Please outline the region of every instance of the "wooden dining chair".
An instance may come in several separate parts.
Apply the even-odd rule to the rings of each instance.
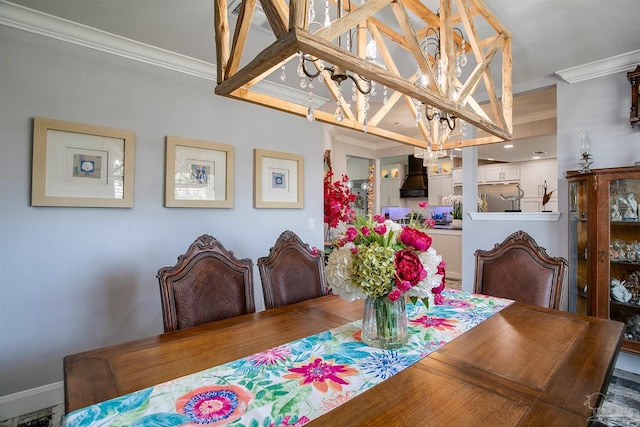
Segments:
[[[157,276],[159,280],[163,313],[164,331],[169,332],[240,315],[255,312],[253,288],[253,263],[251,259],[237,259],[231,251],[226,250],[222,244],[212,236],[204,234],[196,239],[190,246],[185,254],[179,256],[176,265],[159,269]]]
[[[293,231],[287,230],[280,235],[271,249],[268,256],[260,257],[257,261],[264,296],[265,306],[268,309],[322,296],[327,294],[324,273],[324,260],[322,254],[313,252],[307,244],[303,242]]]
[[[511,299],[517,301],[539,306],[559,309],[562,285],[567,261],[561,257],[552,257],[547,254],[545,248],[539,246],[529,234],[521,230],[511,234],[502,243],[496,244],[492,250],[475,250],[475,275],[474,292],[489,295]]]

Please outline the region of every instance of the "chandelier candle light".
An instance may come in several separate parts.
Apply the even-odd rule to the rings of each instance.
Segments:
[[[363,316],[361,336],[363,342],[371,346],[383,348],[397,348],[405,345],[408,339],[406,309],[406,296],[416,305],[421,301],[427,308],[433,304],[442,304],[443,300],[441,293],[445,285],[445,263],[432,246],[432,238],[424,231],[433,226],[433,220],[418,221],[412,213],[409,223],[403,226],[379,215],[358,216],[354,225],[348,228],[329,256],[325,272],[326,279],[333,293],[349,301],[362,298],[366,298]],[[426,208],[426,202],[421,202],[419,207]]]
[[[427,150],[442,150],[511,140],[512,134],[511,34],[487,8],[481,0],[441,0],[435,13],[419,0],[330,0],[291,0],[287,3],[274,0],[259,0],[275,40],[241,68],[240,61],[252,28],[251,23],[257,0],[243,0],[231,39],[227,0],[216,0],[214,13],[217,66],[217,83],[215,93],[298,115],[308,119],[352,129]],[[275,73],[270,79],[287,83],[287,69],[298,70],[299,86],[310,95],[303,101],[276,91],[261,89],[261,82]],[[493,136],[452,142],[450,136],[458,121],[467,123],[485,131]],[[397,130],[397,115],[410,115],[417,125],[415,131]],[[323,91],[332,99],[323,106],[313,104],[314,94]],[[483,88],[489,103],[484,108],[473,98],[478,88]],[[501,58],[501,66],[490,67],[493,60]],[[350,83],[352,96],[344,96]]]

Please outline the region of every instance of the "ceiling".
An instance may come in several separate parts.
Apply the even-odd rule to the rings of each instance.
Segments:
[[[512,34],[512,54],[513,58],[512,81],[514,94],[531,95],[533,89],[552,87],[561,80],[554,74],[558,71],[638,50],[640,37],[638,18],[640,14],[640,0],[484,0],[485,4]],[[215,63],[213,18],[214,0],[13,0],[11,2],[210,63]],[[493,157],[497,160],[530,160],[533,151],[546,151],[555,157],[555,137],[536,139],[535,147],[518,139],[510,151],[497,144],[479,148],[479,158]],[[534,96],[529,96],[531,104],[524,102],[519,107],[514,99],[514,124],[529,117],[555,110],[555,91],[554,96],[533,100]],[[245,53],[248,61],[274,38],[265,31],[255,31],[249,38],[250,51]],[[368,141],[373,144],[389,144],[389,141],[333,127],[334,134]],[[433,0],[421,0],[435,10]],[[398,123],[408,129],[410,124]]]

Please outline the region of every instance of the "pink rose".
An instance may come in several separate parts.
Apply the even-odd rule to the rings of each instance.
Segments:
[[[362,236],[368,237],[370,235],[371,231],[368,226],[363,226],[360,231],[364,235]]]
[[[386,233],[387,229],[385,224],[383,223],[379,224],[377,224],[374,228],[374,232],[379,235],[383,235]]]
[[[418,230],[409,227],[405,227],[402,231],[400,236],[400,240],[406,245],[412,247],[417,250],[421,251],[425,251],[429,249],[432,243],[432,238],[426,234]]]
[[[418,256],[410,250],[405,249],[400,251],[396,252],[395,259],[395,266],[396,274],[399,280],[409,282],[411,286],[415,286],[419,282],[427,276],[427,272],[424,268]]]
[[[421,202],[417,205],[421,208],[426,208],[427,206],[427,202],[425,201]]]
[[[384,216],[377,214],[373,216],[373,220],[378,223],[384,223],[385,219]]]
[[[429,219],[425,219],[424,224],[425,227],[430,228],[434,228],[435,224],[435,220],[430,218]]]
[[[311,251],[312,255],[317,256],[319,255],[319,251],[316,246],[312,247]]]
[[[358,234],[357,230],[353,227],[350,227],[346,230],[345,234],[345,238],[350,242],[354,241]]]
[[[403,281],[397,281],[400,282],[396,284],[397,288],[402,292],[404,292],[408,291],[411,287],[411,283],[405,280],[401,280]]]
[[[400,290],[396,288],[394,288],[388,295],[389,300],[394,301],[398,300],[402,294]]]

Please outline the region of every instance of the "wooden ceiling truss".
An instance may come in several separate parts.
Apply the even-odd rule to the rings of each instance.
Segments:
[[[333,113],[314,108],[315,120],[329,124],[353,129],[402,143],[425,148],[427,139],[433,138],[423,115],[417,112],[414,100],[439,109],[489,133],[494,137],[454,141],[445,137],[444,149],[512,140],[511,35],[480,0],[441,0],[437,14],[418,0],[368,0],[358,7],[351,2],[346,10],[328,26],[310,31],[308,0],[290,0],[288,5],[282,0],[259,0],[276,40],[241,68],[241,60],[257,0],[242,0],[231,44],[227,0],[215,0],[215,41],[217,61],[217,79],[216,94],[242,100],[305,117],[309,106],[300,104],[255,91],[254,86],[292,59],[293,69],[297,67],[298,53],[302,52],[330,64],[342,67],[389,89],[388,103],[380,103],[376,111],[369,111],[365,127],[364,120],[364,96],[358,92],[354,106],[344,100],[336,82],[331,79],[329,71],[323,71],[323,82],[334,101],[339,102],[344,114],[343,121],[337,121]],[[384,118],[401,98],[417,122],[422,139],[411,137],[381,126]],[[430,27],[439,31],[443,76],[442,84],[437,85],[435,59],[420,48]],[[453,59],[462,39],[453,26],[463,30],[468,55],[472,57],[474,66],[463,81],[455,76]],[[390,44],[401,47],[416,64],[416,72],[406,77],[400,76],[400,64],[392,56]],[[376,41],[379,59],[384,67],[365,59],[366,33]],[[497,85],[489,65],[499,51],[502,58],[500,86],[501,96],[497,93]],[[482,83],[490,106],[490,117],[473,96]],[[353,53],[338,45],[335,40],[349,31],[354,33]],[[495,33],[480,40],[476,27],[477,19],[483,19]],[[389,8],[396,21],[393,26],[384,24],[376,14]],[[417,84],[419,72],[428,77],[427,86]],[[420,26],[412,24],[419,20]],[[363,28],[369,31],[355,31]]]

